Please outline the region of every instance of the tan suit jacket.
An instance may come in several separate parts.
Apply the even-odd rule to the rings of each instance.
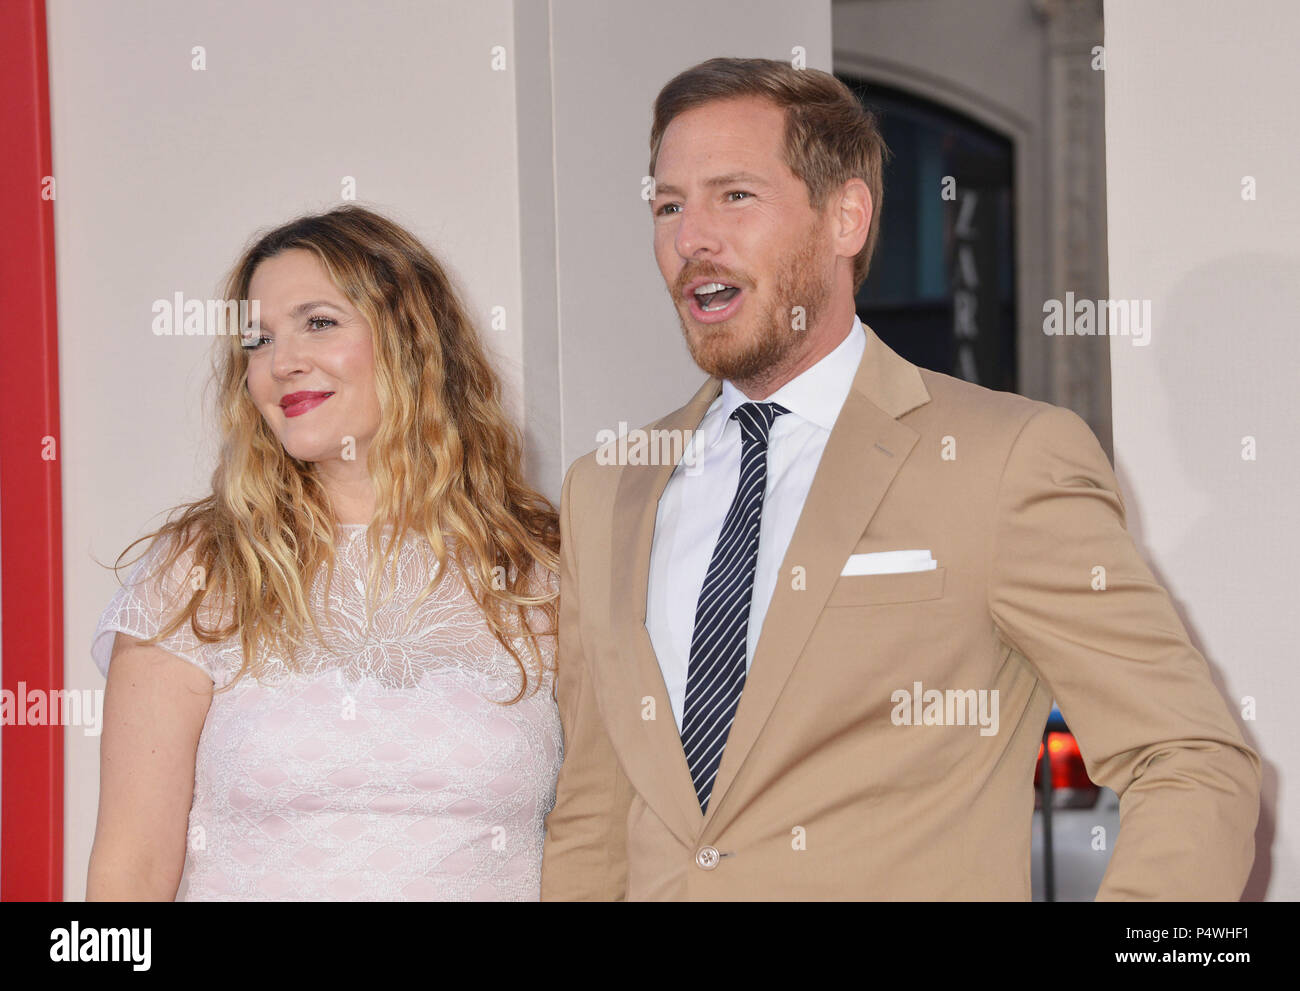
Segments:
[[[787,551],[715,781],[707,815],[702,816],[645,620],[649,564],[657,505],[673,466],[600,465],[594,452],[571,466],[563,488],[558,696],[566,750],[543,852],[543,899],[1029,899],[1033,770],[1053,696],[1079,742],[1090,777],[1120,795],[1121,825],[1098,899],[1239,899],[1252,863],[1261,771],[1164,591],[1134,548],[1114,474],[1091,430],[1072,412],[921,369],[895,354],[867,327],[867,349],[828,443]],[[906,725],[894,692],[911,692],[997,691],[998,733],[961,725]],[[840,577],[851,553],[928,548],[939,565],[932,571]],[[722,385],[711,378],[687,405],[654,424],[657,429],[694,430]]]

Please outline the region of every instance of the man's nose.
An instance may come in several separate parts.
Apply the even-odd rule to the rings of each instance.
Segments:
[[[676,250],[683,259],[697,259],[703,252],[714,256],[719,253],[722,246],[716,219],[712,211],[701,207],[688,207],[683,209],[677,225],[676,236]]]

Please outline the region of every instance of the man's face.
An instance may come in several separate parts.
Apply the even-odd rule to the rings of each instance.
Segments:
[[[782,152],[785,112],[767,100],[749,97],[709,103],[676,116],[665,131],[657,160],[653,208],[655,257],[679,315],[689,351],[698,366],[709,374],[736,382],[759,382],[796,360],[832,293],[835,258],[827,217],[811,208],[806,185],[786,166]],[[710,295],[698,289],[728,287]]]

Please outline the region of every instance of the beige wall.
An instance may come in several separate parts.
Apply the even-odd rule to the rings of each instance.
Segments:
[[[1294,176],[1300,145],[1294,124],[1294,94],[1300,85],[1293,40],[1300,36],[1300,8],[1289,0],[1253,0],[1228,7],[1214,0],[1112,0],[1106,4],[1106,102],[1111,296],[1152,301],[1151,342],[1144,348],[1111,338],[1115,460],[1133,531],[1171,595],[1266,768],[1256,864],[1246,898],[1300,899],[1300,776],[1300,728],[1289,708],[1300,694],[1296,655],[1300,626],[1295,577],[1300,539],[1295,500],[1300,487],[1295,313],[1300,312],[1300,193]],[[1242,181],[1249,175],[1257,182],[1257,199],[1242,199]],[[1242,460],[1243,437],[1255,437],[1257,460]],[[1247,696],[1256,704],[1255,718],[1241,718]]]

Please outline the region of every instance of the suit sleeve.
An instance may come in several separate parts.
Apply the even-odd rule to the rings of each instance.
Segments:
[[[557,697],[564,738],[564,758],[557,782],[555,807],[547,817],[540,892],[543,900],[623,900],[627,879],[626,826],[632,788],[620,766],[596,703],[589,667],[583,652],[580,620],[581,588],[576,567],[577,536],[573,527],[575,493],[576,463],[565,478],[561,504],[560,590]],[[589,539],[605,539],[593,534]]]
[[[1009,455],[999,486],[990,557],[989,606],[1000,637],[1023,655],[1049,685],[1079,745],[1090,777],[1120,795],[1121,826],[1097,900],[1235,900],[1240,897],[1254,858],[1254,832],[1259,811],[1260,758],[1245,742],[1213,682],[1205,659],[1193,646],[1167,595],[1143,561],[1126,529],[1124,504],[1107,458],[1084,421],[1067,409],[1045,406],[1025,423]]]

